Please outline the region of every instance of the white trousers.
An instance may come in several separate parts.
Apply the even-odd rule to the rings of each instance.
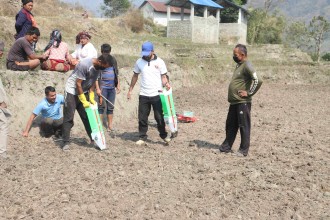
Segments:
[[[8,130],[8,126],[9,118],[7,117],[6,116],[2,110],[0,108],[0,154],[3,153],[5,153],[7,149]]]

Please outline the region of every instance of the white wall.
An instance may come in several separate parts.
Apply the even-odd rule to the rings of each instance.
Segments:
[[[167,26],[167,14],[165,13],[154,12],[154,16],[153,20],[155,24],[164,25],[162,26]],[[175,14],[171,13],[170,21],[171,20],[181,20],[181,15],[179,14]],[[188,15],[184,15],[184,20],[189,20],[190,16]]]

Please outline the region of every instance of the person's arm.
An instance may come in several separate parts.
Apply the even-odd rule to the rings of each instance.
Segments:
[[[32,125],[33,121],[37,115],[33,113],[32,112],[31,116],[30,116],[25,129],[22,134],[23,137],[28,137],[28,134]]]
[[[96,86],[97,79],[93,84],[89,90],[89,102],[94,105],[95,103],[96,105],[95,99],[95,95],[94,93]]]
[[[251,63],[247,63],[246,70],[246,71],[249,75],[250,79],[252,82],[250,87],[248,91],[243,90],[239,90],[238,93],[240,97],[244,97],[253,96],[258,91],[261,86],[262,82],[262,79],[259,77],[258,77],[256,72]]]
[[[127,96],[128,99],[131,99],[131,93],[138,79],[139,75],[139,74],[134,72],[134,75],[132,77],[131,82]]]
[[[88,108],[90,106],[90,102],[88,102],[84,93],[83,94],[82,83],[83,80],[81,79],[77,79],[76,82],[76,86],[78,94],[78,97],[79,99],[82,103],[84,107],[84,108]]]
[[[31,53],[28,57],[32,60],[38,59],[42,60],[46,60],[48,56],[44,54],[42,55],[38,55],[34,53]]]
[[[168,90],[169,90],[171,86],[170,85],[168,81],[166,73],[164,74],[162,74],[161,77],[162,81],[162,85],[166,87],[167,89]]]
[[[121,90],[120,88],[119,75],[118,65],[116,60],[115,57],[111,56],[113,57],[113,63],[114,71],[116,76],[115,76],[117,79],[117,83],[116,90],[117,94],[119,94]]]
[[[23,25],[26,21],[27,19],[25,14],[20,11],[16,16],[15,28],[17,33],[18,34],[22,29]]]
[[[96,80],[95,84],[96,90],[97,95],[100,96],[101,96],[101,90],[99,84],[99,80]]]
[[[119,94],[121,90],[120,88],[120,84],[118,76],[117,77],[117,83],[116,90],[117,94]]]

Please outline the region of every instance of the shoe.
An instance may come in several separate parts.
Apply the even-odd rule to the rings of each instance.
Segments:
[[[166,144],[170,143],[171,142],[171,138],[169,137],[167,137],[163,139]]]
[[[172,139],[178,136],[178,131],[171,133],[171,137],[170,138]]]
[[[245,157],[248,155],[245,155],[242,153],[238,151],[237,152],[233,152],[232,155],[233,156],[241,157]]]
[[[88,146],[88,147],[95,148],[99,149],[99,148],[95,141],[91,141],[90,145],[89,143]]]
[[[146,145],[146,142],[145,141],[140,139],[141,140],[139,140],[135,143],[140,146],[145,145]]]
[[[234,152],[230,149],[231,150],[225,149],[224,150],[222,145],[220,145],[219,149],[221,153],[232,153]]]
[[[56,142],[63,141],[63,140],[62,136],[53,136],[52,138],[54,142]]]
[[[63,151],[67,151],[70,150],[70,146],[69,143],[65,143],[64,145],[63,143],[62,149]]]

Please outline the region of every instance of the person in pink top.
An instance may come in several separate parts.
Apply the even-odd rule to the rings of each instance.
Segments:
[[[62,41],[62,37],[60,31],[58,30],[53,30],[50,36],[50,41],[44,50],[44,55],[48,57],[48,59],[42,63],[41,68],[44,70],[63,72],[66,72],[70,70],[70,66],[69,61],[71,60],[71,56],[69,53],[68,45],[64,42]]]

